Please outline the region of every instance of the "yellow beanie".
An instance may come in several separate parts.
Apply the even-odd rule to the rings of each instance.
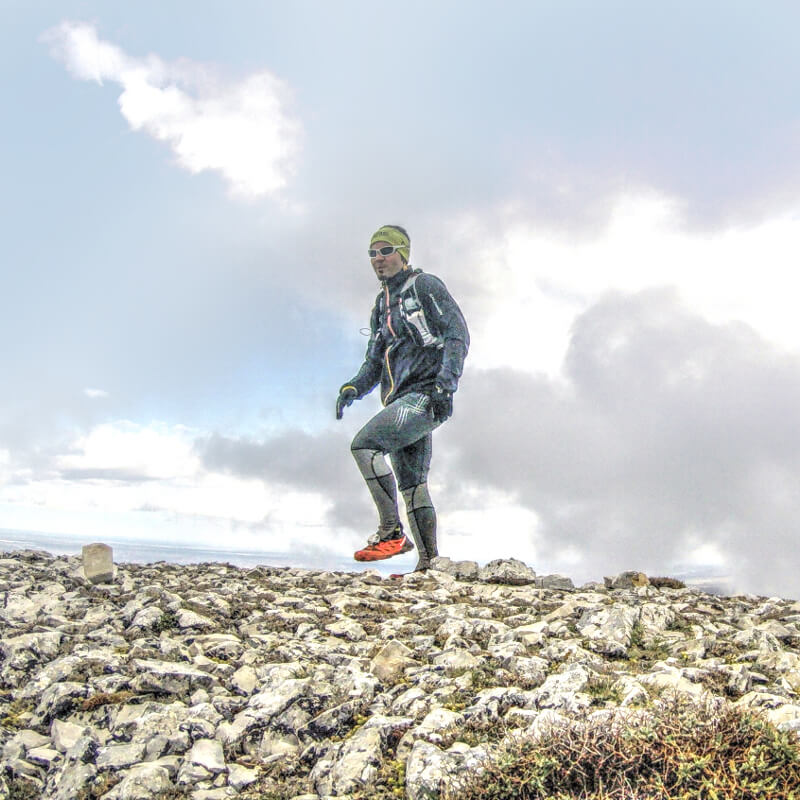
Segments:
[[[370,239],[370,248],[378,241],[384,241],[391,245],[398,247],[398,252],[405,263],[408,263],[410,258],[410,238],[406,232],[401,227],[390,225],[385,225],[375,232]]]

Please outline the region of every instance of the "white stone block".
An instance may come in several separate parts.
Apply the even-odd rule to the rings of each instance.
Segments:
[[[92,543],[94,544],[85,545],[82,550],[84,574],[89,581],[94,584],[111,582],[113,579],[113,552],[111,547],[105,544],[99,543]]]

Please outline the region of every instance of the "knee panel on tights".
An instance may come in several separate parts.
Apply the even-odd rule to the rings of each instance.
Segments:
[[[383,453],[380,450],[360,448],[362,449],[352,449],[351,451],[359,469],[362,474],[367,480],[378,479],[392,473]]]
[[[427,483],[422,483],[401,491],[406,505],[407,510],[409,513],[418,509],[425,508],[433,508],[433,504],[428,490]]]

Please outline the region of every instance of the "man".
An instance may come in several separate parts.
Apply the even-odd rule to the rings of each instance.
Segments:
[[[380,382],[383,409],[357,433],[350,448],[380,515],[378,530],[354,556],[357,561],[379,561],[414,549],[404,532],[398,515],[397,487],[404,497],[411,533],[419,553],[415,572],[428,569],[431,559],[438,555],[436,535],[436,514],[426,485],[431,456],[432,431],[452,414],[453,395],[457,388],[470,340],[464,317],[442,281],[410,266],[410,239],[404,227],[387,224],[372,235],[368,254],[381,287],[371,314],[370,335],[365,360],[356,376],[341,387],[336,405],[336,417],[341,420],[344,408],[369,393]],[[385,454],[390,456],[394,474],[386,462]]]

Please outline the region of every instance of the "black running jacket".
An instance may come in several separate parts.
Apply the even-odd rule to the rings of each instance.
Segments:
[[[342,387],[353,386],[360,398],[369,393],[380,381],[382,403],[387,405],[402,395],[412,392],[430,393],[436,385],[447,391],[456,391],[469,345],[469,333],[461,310],[441,280],[418,269],[405,269],[383,282],[371,314],[370,335],[364,362],[356,376]]]

